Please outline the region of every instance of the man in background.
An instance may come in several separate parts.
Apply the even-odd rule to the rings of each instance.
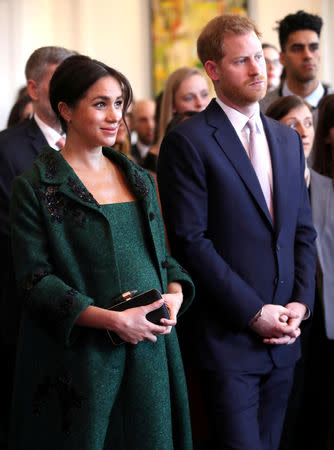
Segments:
[[[288,15],[280,21],[278,23],[279,40],[281,49],[280,60],[284,68],[284,79],[281,85],[274,90],[268,92],[264,99],[260,103],[261,110],[264,114],[269,105],[280,96],[297,95],[306,100],[315,110],[321,98],[329,92],[329,88],[320,81],[318,76],[320,61],[320,50],[319,43],[320,35],[323,23],[321,17],[307,13],[303,11],[298,11],[297,13]]]
[[[142,163],[146,157],[148,152],[150,148],[154,142],[155,130],[155,101],[148,99],[144,99],[135,102],[132,110],[134,130],[137,134],[137,140],[136,144],[133,144],[131,150],[131,154],[135,161],[139,163]]]
[[[51,107],[49,99],[49,82],[58,65],[65,59],[76,53],[61,47],[50,46],[39,48],[33,52],[26,63],[25,72],[27,83],[27,91],[32,100],[34,110],[33,117],[18,125],[0,132],[0,247],[2,264],[1,287],[1,342],[3,369],[5,373],[5,380],[2,384],[3,390],[1,397],[1,426],[6,440],[12,388],[12,381],[18,329],[20,318],[20,299],[16,297],[14,274],[12,263],[10,238],[9,215],[9,204],[11,185],[14,178],[29,168],[43,147],[49,145],[56,149],[61,149],[65,143],[60,124]]]

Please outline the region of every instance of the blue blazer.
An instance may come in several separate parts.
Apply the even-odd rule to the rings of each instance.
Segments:
[[[208,369],[230,369],[253,370],[273,361],[277,367],[293,365],[300,353],[300,344],[272,346],[263,344],[262,339],[248,328],[249,322],[265,303],[284,305],[292,301],[304,302],[312,310],[314,298],[315,264],[315,231],[312,224],[308,194],[304,179],[304,159],[301,140],[297,132],[267,117],[261,115],[270,150],[273,173],[274,224],[271,219],[259,182],[249,159],[232,125],[216,101],[212,100],[206,110],[178,125],[163,140],[159,156],[158,179],[161,202],[172,253],[189,271],[195,283],[197,294],[190,326],[186,337],[191,343],[188,350],[201,367]]]

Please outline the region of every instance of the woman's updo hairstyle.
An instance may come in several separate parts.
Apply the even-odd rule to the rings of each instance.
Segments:
[[[101,62],[84,55],[74,55],[67,58],[58,66],[53,75],[50,82],[49,91],[50,102],[53,110],[60,121],[63,130],[66,132],[67,124],[60,114],[58,107],[59,102],[64,102],[70,107],[74,107],[78,101],[84,97],[87,91],[95,82],[104,77],[111,76],[117,80],[120,84],[123,96],[123,108],[122,115],[124,120],[125,113],[132,100],[132,89],[128,80],[123,74]]]

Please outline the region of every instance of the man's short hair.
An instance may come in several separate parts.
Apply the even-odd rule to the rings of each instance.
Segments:
[[[279,35],[279,40],[282,52],[284,51],[289,35],[294,32],[301,30],[311,30],[317,33],[318,37],[320,37],[321,29],[323,24],[323,20],[320,16],[307,13],[302,10],[300,10],[294,14],[290,14],[280,21],[277,21],[277,28]]]
[[[237,14],[225,14],[217,17],[208,22],[208,23],[201,32],[197,41],[197,50],[198,56],[203,65],[204,65],[206,61],[211,60],[217,62],[224,56],[224,35],[230,34],[231,35],[242,35],[254,31],[259,38],[262,36],[251,19]]]
[[[40,82],[44,75],[47,66],[55,64],[59,64],[68,57],[78,53],[76,52],[62,47],[54,46],[46,46],[37,49],[33,52],[27,61],[25,68],[25,75],[27,80],[31,79],[37,82]]]

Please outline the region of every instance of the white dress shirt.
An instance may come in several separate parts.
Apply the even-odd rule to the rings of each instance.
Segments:
[[[34,118],[37,124],[41,130],[50,147],[55,148],[53,149],[59,150],[58,146],[56,144],[61,137],[66,137],[66,135],[62,135],[58,133],[58,132],[41,120],[38,116],[36,112],[34,114]]]

